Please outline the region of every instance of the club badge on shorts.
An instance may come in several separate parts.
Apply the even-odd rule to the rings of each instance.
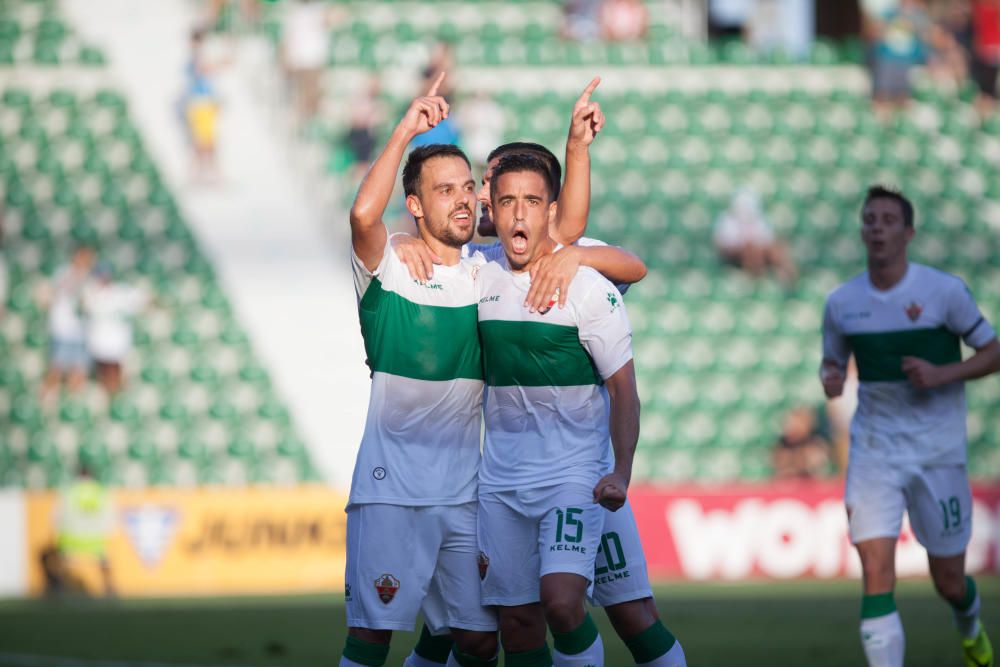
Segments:
[[[481,580],[484,580],[488,570],[489,564],[489,558],[484,552],[480,551],[477,558],[478,569]]]
[[[379,598],[384,604],[389,604],[394,598],[400,586],[400,581],[391,574],[383,574],[375,580],[374,585]]]

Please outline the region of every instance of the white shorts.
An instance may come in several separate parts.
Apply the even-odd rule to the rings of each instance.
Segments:
[[[972,497],[965,465],[943,465],[923,466],[915,464],[894,465],[851,462],[848,467],[845,494],[851,540],[853,544],[881,537],[897,538],[901,529],[904,510],[908,512],[911,527],[917,540],[932,556],[947,557],[964,552],[970,540],[972,523]]]
[[[631,505],[626,501],[625,505],[616,512],[605,511],[603,532],[597,554],[592,600],[595,605],[606,607],[625,602],[652,597],[652,590],[649,582],[645,557]]]
[[[596,554],[600,542],[605,510],[593,501],[593,488],[580,484],[563,484],[555,486],[525,490],[484,493],[480,495],[478,534],[481,552],[482,603],[486,605],[515,606],[540,601],[540,577],[554,573],[575,573],[593,582]]]
[[[480,605],[480,580],[477,564],[478,546],[476,540],[477,502],[451,506],[413,507],[382,504],[353,505],[347,512],[347,557],[345,583],[347,622],[350,627],[387,630],[414,630],[419,611],[423,611],[427,626],[436,633],[448,628],[489,631],[497,630],[495,611]]]

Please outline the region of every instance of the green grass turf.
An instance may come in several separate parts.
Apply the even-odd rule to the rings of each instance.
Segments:
[[[115,667],[130,661],[180,662],[201,665],[247,665],[275,667],[335,667],[344,638],[344,606],[333,596],[286,597],[146,600],[14,600],[0,601],[0,662],[41,667],[72,664],[87,667],[93,663],[13,658],[9,654],[117,661]],[[677,583],[657,587],[657,600],[666,623],[681,640],[693,667],[781,666],[839,667],[864,664],[858,637],[859,582],[858,581],[716,584]],[[907,633],[907,665],[913,667],[961,667],[957,638],[948,607],[934,596],[929,580],[901,581],[896,595]],[[987,625],[1000,640],[1000,577],[977,578]],[[614,635],[602,611],[594,611],[605,642],[608,667],[633,665],[622,643]],[[416,634],[396,633],[388,665],[400,665],[416,639]]]

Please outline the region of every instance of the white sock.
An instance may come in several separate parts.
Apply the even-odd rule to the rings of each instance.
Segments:
[[[902,667],[905,650],[905,635],[898,611],[882,616],[862,619],[860,628],[863,648],[868,661],[869,667]]]
[[[604,649],[601,637],[598,635],[593,643],[586,649],[580,653],[569,655],[561,653],[558,650],[552,649],[552,658],[554,667],[600,667],[604,665]]]
[[[637,664],[637,667],[687,667],[686,657],[679,641],[675,641],[671,649],[661,656],[650,662]]]
[[[977,591],[975,599],[968,609],[961,611],[953,608],[954,620],[960,634],[966,639],[971,639],[975,638],[979,630],[980,597]]]
[[[404,660],[403,667],[441,667],[442,663],[434,662],[416,654],[414,651]],[[458,664],[452,662],[453,659],[449,653],[449,660],[447,665]]]

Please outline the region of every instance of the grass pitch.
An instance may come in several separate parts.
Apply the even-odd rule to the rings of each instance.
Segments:
[[[0,600],[0,664],[15,667],[151,667],[168,663],[192,666],[336,667],[345,636],[343,604],[335,596],[302,596],[206,599],[107,600]],[[860,582],[799,582],[778,583],[712,584],[677,583],[658,586],[657,598],[664,621],[683,642],[691,667],[782,667],[786,666],[835,667],[865,664],[858,636]],[[929,580],[901,581],[896,597],[907,633],[907,665],[913,667],[962,667],[958,641],[947,605],[935,597]],[[978,581],[986,626],[1000,640],[1000,577],[979,577]],[[628,667],[632,660],[599,609],[593,612],[604,638],[608,667]],[[416,633],[396,633],[388,665],[400,665],[416,639]]]

